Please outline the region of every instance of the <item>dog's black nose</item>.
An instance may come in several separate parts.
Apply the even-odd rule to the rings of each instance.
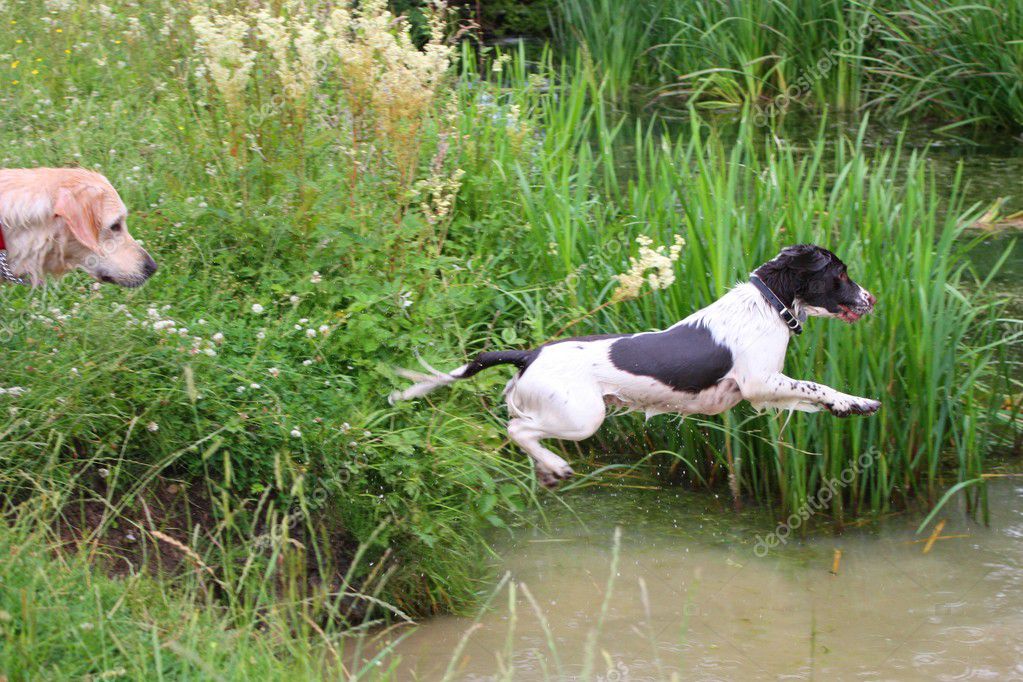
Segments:
[[[158,269],[158,265],[152,257],[147,254],[144,261],[143,266],[143,270],[144,276],[148,278],[154,274]]]

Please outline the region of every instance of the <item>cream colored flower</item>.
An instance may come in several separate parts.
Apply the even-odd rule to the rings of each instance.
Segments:
[[[372,129],[389,148],[401,173],[409,175],[418,159],[423,124],[431,112],[440,84],[449,71],[454,58],[454,47],[444,42],[443,4],[437,3],[426,13],[430,38],[421,50],[412,42],[409,25],[403,17],[396,17],[389,12],[385,0],[362,0],[358,4],[345,2],[330,13],[325,30],[330,53],[337,61],[337,74],[343,86],[355,128],[365,130]]]
[[[257,35],[267,46],[275,64],[277,74],[283,86],[285,95],[298,104],[300,108],[304,108],[304,98],[315,86],[318,74],[318,65],[328,48],[314,18],[303,16],[302,11],[296,11],[294,16],[287,18],[273,15],[265,9],[261,9],[254,16]],[[299,6],[292,8],[299,10]]]
[[[653,239],[641,234],[635,241],[640,245],[638,257],[629,257],[630,268],[627,272],[614,276],[619,285],[611,299],[616,302],[633,299],[639,296],[645,282],[653,290],[660,290],[672,285],[675,280],[675,270],[674,265],[678,260],[685,242],[681,235],[675,235],[672,245],[666,251],[664,245],[652,249]]]
[[[245,16],[213,14],[212,16],[196,15],[191,18],[191,24],[197,36],[197,46],[204,56],[204,62],[212,80],[230,110],[239,113],[244,105],[244,93],[255,61],[256,53],[245,46],[245,41],[250,29]]]
[[[491,70],[495,73],[502,73],[504,64],[505,64],[511,61],[511,54],[502,54],[496,58],[492,64]]]
[[[464,175],[464,169],[455,169],[450,176],[434,173],[418,182],[415,188],[416,193],[423,198],[420,204],[420,209],[428,224],[432,226],[442,223],[453,210],[455,199],[461,186],[461,179]]]

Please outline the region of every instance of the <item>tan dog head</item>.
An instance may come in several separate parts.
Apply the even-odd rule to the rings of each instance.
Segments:
[[[72,269],[83,269],[95,279],[128,287],[139,287],[157,270],[157,264],[129,233],[126,224],[127,209],[113,186],[100,174],[80,169],[27,169],[0,171],[0,219],[3,223],[12,267],[17,274],[26,274],[37,284],[45,274],[60,275]]]

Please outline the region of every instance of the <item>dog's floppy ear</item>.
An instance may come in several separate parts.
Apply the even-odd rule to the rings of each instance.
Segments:
[[[828,266],[831,261],[831,253],[813,244],[800,244],[791,247],[787,247],[781,251],[780,256],[784,258],[786,267],[793,270],[805,272],[817,272]]]
[[[102,192],[99,188],[83,185],[75,187],[60,187],[53,211],[56,216],[63,218],[72,235],[84,246],[94,251],[98,250],[99,246],[98,242],[100,227]]]

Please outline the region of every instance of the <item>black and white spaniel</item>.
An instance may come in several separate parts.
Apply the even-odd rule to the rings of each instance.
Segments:
[[[649,416],[665,413],[714,415],[726,411],[745,399],[755,407],[813,412],[825,409],[837,416],[868,415],[880,409],[879,401],[846,394],[815,382],[792,379],[781,373],[790,336],[800,333],[806,316],[835,317],[851,323],[873,310],[875,297],[848,277],[846,265],[830,251],[811,244],[784,248],[777,257],[755,269],[748,282],[738,285],[716,301],[663,331],[573,338],[551,342],[533,350],[482,352],[472,361],[448,373],[433,371],[429,374],[401,370],[402,375],[419,383],[390,395],[391,402],[422,396],[437,388],[471,376],[494,365],[512,364],[520,371],[506,384],[505,397],[510,416],[508,435],[533,459],[539,481],[550,487],[574,473],[565,460],[541,444],[542,439],[582,440],[594,434],[605,419],[608,404],[643,411]]]

